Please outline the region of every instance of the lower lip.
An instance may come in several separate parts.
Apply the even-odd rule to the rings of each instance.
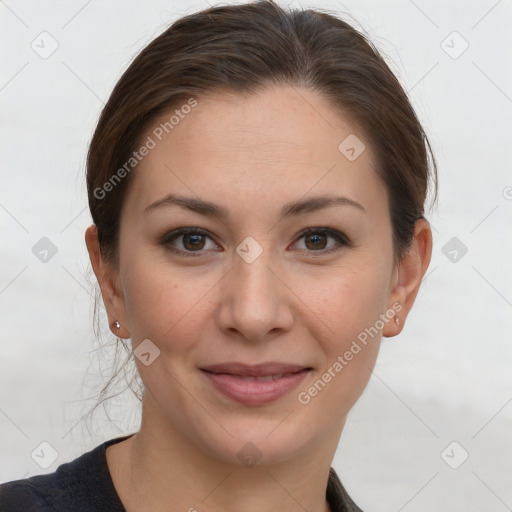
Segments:
[[[279,379],[266,381],[250,380],[243,379],[237,376],[228,374],[217,374],[202,370],[204,374],[208,377],[213,384],[215,388],[229,398],[241,403],[252,405],[266,404],[275,401],[289,392],[298,386],[309,372],[308,368],[293,374],[285,375]]]

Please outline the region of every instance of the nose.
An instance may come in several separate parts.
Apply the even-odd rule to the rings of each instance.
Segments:
[[[226,336],[237,336],[244,341],[261,342],[272,334],[276,335],[281,334],[291,329],[294,320],[292,299],[293,295],[290,290],[285,284],[286,280],[267,257],[265,251],[255,261],[249,263],[237,256],[234,260],[233,267],[221,284],[221,302],[217,319],[219,327]]]

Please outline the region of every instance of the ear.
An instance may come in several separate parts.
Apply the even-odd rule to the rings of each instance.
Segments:
[[[117,336],[117,329],[115,325],[116,320],[120,323],[119,338],[129,338],[130,334],[127,328],[126,316],[124,298],[119,285],[118,272],[111,263],[104,260],[101,254],[97,234],[97,227],[93,224],[86,229],[85,236],[85,240],[92,267],[100,286],[103,300],[107,313],[110,329]]]
[[[387,337],[393,337],[400,333],[403,327],[408,314],[413,305],[420,287],[423,278],[430,262],[432,251],[432,232],[429,223],[424,219],[420,219],[415,222],[414,236],[410,247],[401,260],[395,269],[392,281],[392,288],[388,300],[387,308],[396,311],[396,316],[399,320],[399,325],[397,325],[394,319],[386,324],[383,330],[383,335]]]

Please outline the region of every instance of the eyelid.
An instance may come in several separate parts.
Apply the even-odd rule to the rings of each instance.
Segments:
[[[337,242],[335,246],[328,249],[313,251],[302,249],[300,251],[307,254],[308,256],[319,257],[334,253],[340,250],[344,247],[352,247],[353,245],[349,238],[342,232],[337,229],[325,226],[323,227],[309,227],[301,231],[296,237],[294,244],[305,236],[312,234],[320,234],[327,235],[335,239]]]
[[[293,243],[294,244],[304,237],[310,234],[322,234],[330,236],[337,240],[337,245],[329,249],[316,251],[300,250],[309,255],[315,255],[320,256],[332,253],[340,250],[343,246],[352,247],[352,243],[348,237],[342,232],[337,229],[325,226],[321,227],[308,226],[297,234]],[[174,230],[166,234],[159,243],[176,254],[188,257],[200,257],[207,251],[184,251],[170,246],[170,242],[184,235],[191,234],[198,234],[206,237],[210,239],[217,245],[215,238],[207,231],[201,228],[195,227],[182,227]]]
[[[311,226],[313,227],[308,227],[297,234],[297,239],[301,238],[306,235],[311,234],[318,233],[330,235],[334,238],[340,239],[344,244],[348,245],[352,245],[352,243],[348,237],[342,232],[337,229],[326,226],[322,227],[317,227]]]
[[[217,245],[218,245],[213,236],[207,231],[201,228],[195,227],[183,227],[171,231],[164,235],[160,243],[164,247],[174,253],[179,255],[183,255],[186,257],[200,257],[206,251],[186,251],[172,247],[170,243],[181,236],[189,234],[197,234],[201,235],[210,239]]]

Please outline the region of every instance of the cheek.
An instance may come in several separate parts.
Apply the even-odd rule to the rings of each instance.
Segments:
[[[123,282],[125,294],[126,313],[130,323],[132,340],[135,346],[145,339],[149,339],[158,346],[162,352],[186,352],[196,344],[200,334],[204,328],[204,323],[211,315],[207,314],[208,303],[207,296],[218,279],[210,272],[199,274],[190,268],[176,268],[148,253],[141,252],[137,255],[133,254],[126,262],[125,278]]]
[[[342,348],[347,339],[357,335],[364,328],[374,324],[379,315],[384,312],[389,292],[390,269],[388,264],[378,257],[368,253],[355,253],[341,265],[331,267],[324,272],[301,278],[297,292],[305,301],[318,318],[330,329],[326,330],[331,334],[332,346]]]
[[[301,293],[308,294],[307,302],[311,310],[309,317],[317,326],[316,330],[312,324],[309,329],[318,334],[320,330],[325,334],[316,338],[322,347],[323,356],[321,367],[308,386],[314,385],[314,389],[309,388],[314,396],[321,391],[323,396],[316,403],[328,403],[342,415],[353,405],[364,389],[369,379],[379,351],[382,328],[389,319],[384,316],[388,293],[390,273],[387,263],[376,258],[359,255],[357,264],[348,265],[319,279],[317,275],[314,287],[303,286]]]

